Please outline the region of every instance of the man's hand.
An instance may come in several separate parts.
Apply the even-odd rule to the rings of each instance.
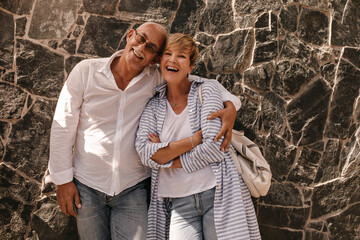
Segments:
[[[215,137],[214,140],[215,142],[219,140],[224,135],[224,139],[221,145],[220,150],[223,151],[227,151],[228,148],[231,142],[232,132],[233,127],[236,119],[236,111],[235,107],[232,102],[228,101],[224,103],[225,108],[216,112],[210,114],[207,118],[211,120],[217,117],[220,117],[222,121],[222,126],[219,132]]]
[[[74,204],[74,201],[77,208],[81,208],[81,205],[78,190],[73,182],[71,180],[71,182],[57,186],[56,192],[57,200],[61,210],[64,214],[69,215],[76,217],[76,213],[74,210],[73,202]]]

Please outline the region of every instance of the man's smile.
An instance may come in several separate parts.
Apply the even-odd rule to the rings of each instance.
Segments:
[[[144,57],[142,53],[143,52],[138,51],[133,47],[132,49],[136,57],[138,57],[140,59],[144,59]]]

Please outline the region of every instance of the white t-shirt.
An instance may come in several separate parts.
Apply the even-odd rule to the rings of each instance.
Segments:
[[[159,172],[158,187],[158,196],[161,198],[166,197],[170,197],[174,198],[187,196],[205,191],[214,187],[216,183],[214,174],[211,167],[207,166],[195,172],[187,173],[181,168],[160,168]],[[188,110],[187,106],[178,116],[173,110],[167,101],[167,111],[162,132],[159,137],[161,142],[167,142],[180,140],[192,136],[190,125]]]

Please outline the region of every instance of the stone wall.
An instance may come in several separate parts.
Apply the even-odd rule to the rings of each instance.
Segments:
[[[183,32],[194,36],[199,43],[201,54],[194,70],[195,74],[217,79],[230,91],[241,98],[243,106],[238,113],[236,128],[245,130],[246,134],[260,145],[272,168],[273,174],[273,184],[267,197],[254,200],[263,239],[312,239],[360,239],[360,192],[359,188],[360,140],[360,0],[152,0],[0,0],[0,72],[0,239],[77,239],[75,221],[61,213],[57,205],[53,185],[43,183],[47,168],[50,125],[58,95],[67,76],[74,65],[84,58],[108,56],[125,45],[125,36],[128,30],[145,21],[155,21],[164,25],[172,32]]]

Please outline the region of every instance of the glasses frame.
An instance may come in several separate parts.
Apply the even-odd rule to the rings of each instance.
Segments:
[[[141,34],[136,31],[136,29],[134,29],[135,33],[134,37],[136,41],[140,44],[146,43],[145,44],[145,49],[149,52],[153,54],[158,54],[159,52],[158,48],[157,47],[154,43],[148,43],[146,38]]]

